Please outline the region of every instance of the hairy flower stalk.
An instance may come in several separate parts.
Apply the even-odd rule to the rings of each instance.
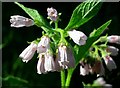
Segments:
[[[60,45],[58,49],[58,59],[57,60],[61,68],[64,69],[73,68],[75,65],[75,60],[71,49],[68,47],[64,45]]]
[[[22,61],[27,63],[30,59],[31,60],[37,48],[37,43],[36,45],[33,41],[19,56],[19,57],[22,58]]]
[[[50,20],[55,21],[58,19],[58,15],[57,10],[52,7],[51,8],[47,8],[47,10],[48,14],[47,14],[50,19]]]
[[[112,35],[107,37],[108,41],[108,42],[113,43],[120,44],[120,36],[116,35]]]
[[[11,16],[10,22],[12,23],[11,26],[12,27],[16,27],[17,28],[26,26],[27,27],[34,25],[34,21],[31,19],[18,15],[13,15],[15,16]]]
[[[70,31],[68,31],[69,36],[70,36],[75,43],[79,45],[83,45],[86,44],[87,36],[82,32],[74,30]]]

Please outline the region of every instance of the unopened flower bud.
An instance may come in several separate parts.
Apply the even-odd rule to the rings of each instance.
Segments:
[[[75,43],[79,45],[83,45],[86,44],[87,36],[82,32],[74,30],[70,31],[68,31],[69,36],[70,36]]]
[[[118,54],[119,49],[113,46],[108,46],[106,50],[106,51],[111,53],[112,57],[113,56],[119,55]]]
[[[19,56],[19,57],[22,58],[22,61],[27,63],[30,59],[31,60],[37,48],[37,44],[36,44],[32,42]]]
[[[57,10],[51,7],[52,8],[47,8],[47,10],[48,14],[47,14],[49,18],[53,21],[56,21],[58,17],[58,15]]]
[[[120,44],[120,36],[116,35],[112,35],[107,37],[108,41],[108,42],[113,43]]]
[[[44,36],[40,39],[42,40],[38,43],[37,52],[38,53],[42,53],[46,52],[46,51],[50,46],[49,42],[50,44],[50,38],[48,36]]]
[[[12,23],[11,26],[12,27],[17,27],[17,28],[26,26],[27,27],[34,25],[34,21],[31,19],[18,15],[13,15],[15,16],[11,16],[10,22]]]

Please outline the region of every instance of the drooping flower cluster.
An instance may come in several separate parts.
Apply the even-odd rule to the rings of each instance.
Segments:
[[[50,38],[47,36],[43,36],[38,44],[35,44],[33,41],[20,55],[20,56],[22,59],[22,61],[27,63],[30,59],[31,60],[36,50],[39,55],[38,57],[39,59],[37,65],[37,73],[39,74],[46,73],[50,71],[59,71],[63,69],[73,68],[75,65],[75,61],[74,56],[70,47],[66,46],[61,44],[58,48],[58,53],[56,54],[56,58],[53,58],[53,53],[50,48]]]
[[[84,75],[83,76],[90,74],[89,73],[93,74],[94,73],[98,74],[98,77],[100,75],[104,75],[105,71],[105,70],[101,61],[97,60],[96,61],[91,63],[93,64],[92,66],[90,63],[86,63],[82,61],[79,63],[81,64],[80,67],[80,75]]]
[[[96,73],[97,75],[98,76],[105,75],[105,69],[103,65],[103,60],[104,62],[105,63],[108,70],[111,71],[114,69],[118,68],[117,67],[116,63],[114,61],[111,56],[117,56],[119,51],[119,49],[113,46],[106,45],[104,44],[106,46],[101,46],[103,45],[99,46],[98,45],[96,46],[94,47],[94,45],[90,50],[89,49],[89,54],[92,53],[91,56],[92,57],[94,57],[94,60],[94,61],[90,62],[90,60],[93,60],[93,59],[88,58],[84,60],[87,60],[85,61],[81,61],[80,64],[81,64],[80,67],[80,75],[84,75],[83,76],[90,74],[88,73]],[[109,36],[106,38],[106,42],[107,41],[110,43],[114,43],[119,44],[120,39],[119,36],[115,35],[111,35],[113,36]],[[102,56],[101,58],[98,52],[98,50],[100,50]],[[96,49],[95,50],[94,52],[93,47]],[[97,50],[97,55],[96,53]]]
[[[45,34],[47,35],[43,35],[43,36],[39,42],[36,40],[35,40],[32,42],[31,43],[19,56],[21,59],[22,57],[22,61],[27,63],[30,59],[31,60],[37,50],[38,55],[37,72],[38,74],[42,74],[42,73],[44,74],[50,71],[60,71],[64,69],[74,68],[75,66],[75,59],[73,53],[73,51],[70,45],[66,43],[66,40],[63,36],[57,44],[57,47],[54,47],[54,51],[56,51],[57,52],[53,52],[53,49],[51,47],[51,41],[52,37],[50,40],[49,34]],[[13,15],[15,16],[11,16],[10,22],[12,23],[11,26],[12,27],[17,27],[17,28],[26,26],[27,27],[34,25],[34,21],[31,19],[18,15]],[[80,46],[86,44],[87,37],[83,32],[77,31],[75,29],[67,32],[70,38],[72,38],[72,39],[76,44]],[[59,13],[58,15],[57,10],[51,7],[52,8],[47,8],[48,15],[49,19],[53,21],[54,22],[58,20],[59,16]],[[61,37],[63,35],[62,33]],[[74,35],[75,34],[77,35]],[[62,39],[63,38],[65,39]]]

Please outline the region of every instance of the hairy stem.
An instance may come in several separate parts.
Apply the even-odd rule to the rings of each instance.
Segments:
[[[61,87],[64,88],[65,86],[65,70],[62,70],[61,73]]]

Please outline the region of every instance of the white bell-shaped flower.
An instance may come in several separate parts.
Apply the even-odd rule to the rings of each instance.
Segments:
[[[12,27],[16,27],[17,28],[26,26],[27,27],[34,25],[34,21],[31,19],[18,15],[13,15],[15,16],[11,16],[10,22],[12,23],[11,26]]]
[[[81,65],[80,68],[80,75],[84,76],[89,74],[89,65],[87,64],[83,64],[85,65]]]
[[[53,56],[53,54],[48,50],[45,54],[45,62],[44,67],[45,65],[45,71],[55,71],[55,64]]]
[[[48,36],[44,36],[40,39],[42,40],[38,43],[37,52],[38,53],[43,53],[47,51],[47,50],[50,46],[49,42],[50,44],[50,38]]]
[[[62,69],[66,69],[71,68],[75,66],[75,60],[71,49],[68,47],[64,45],[60,45],[58,49],[58,62],[61,68],[62,66]]]
[[[86,44],[87,37],[84,33],[80,31],[72,30],[73,31],[68,31],[69,36],[70,36],[75,43],[79,45],[83,45]]]
[[[112,70],[117,68],[116,64],[112,58],[108,55],[103,58],[107,67],[109,70],[109,71],[113,71]]]
[[[27,63],[30,59],[31,60],[34,54],[37,49],[37,44],[36,44],[32,42],[19,56],[19,57],[22,58],[22,61]]]
[[[101,77],[97,78],[94,82],[94,86],[95,85],[101,88],[112,88],[112,85],[110,84],[106,84],[106,81]]]
[[[45,63],[45,55],[43,54],[39,54],[39,59],[37,65],[37,73],[39,74],[43,74],[41,73],[45,74],[46,73],[44,65]]]
[[[116,35],[112,35],[107,37],[108,41],[108,42],[113,43],[120,44],[120,36]]]
[[[111,53],[112,57],[113,56],[119,55],[118,54],[119,49],[113,46],[107,46],[107,47],[106,51]]]
[[[97,75],[97,77],[100,76],[104,76],[105,74],[105,69],[102,62],[100,64],[100,71]]]

